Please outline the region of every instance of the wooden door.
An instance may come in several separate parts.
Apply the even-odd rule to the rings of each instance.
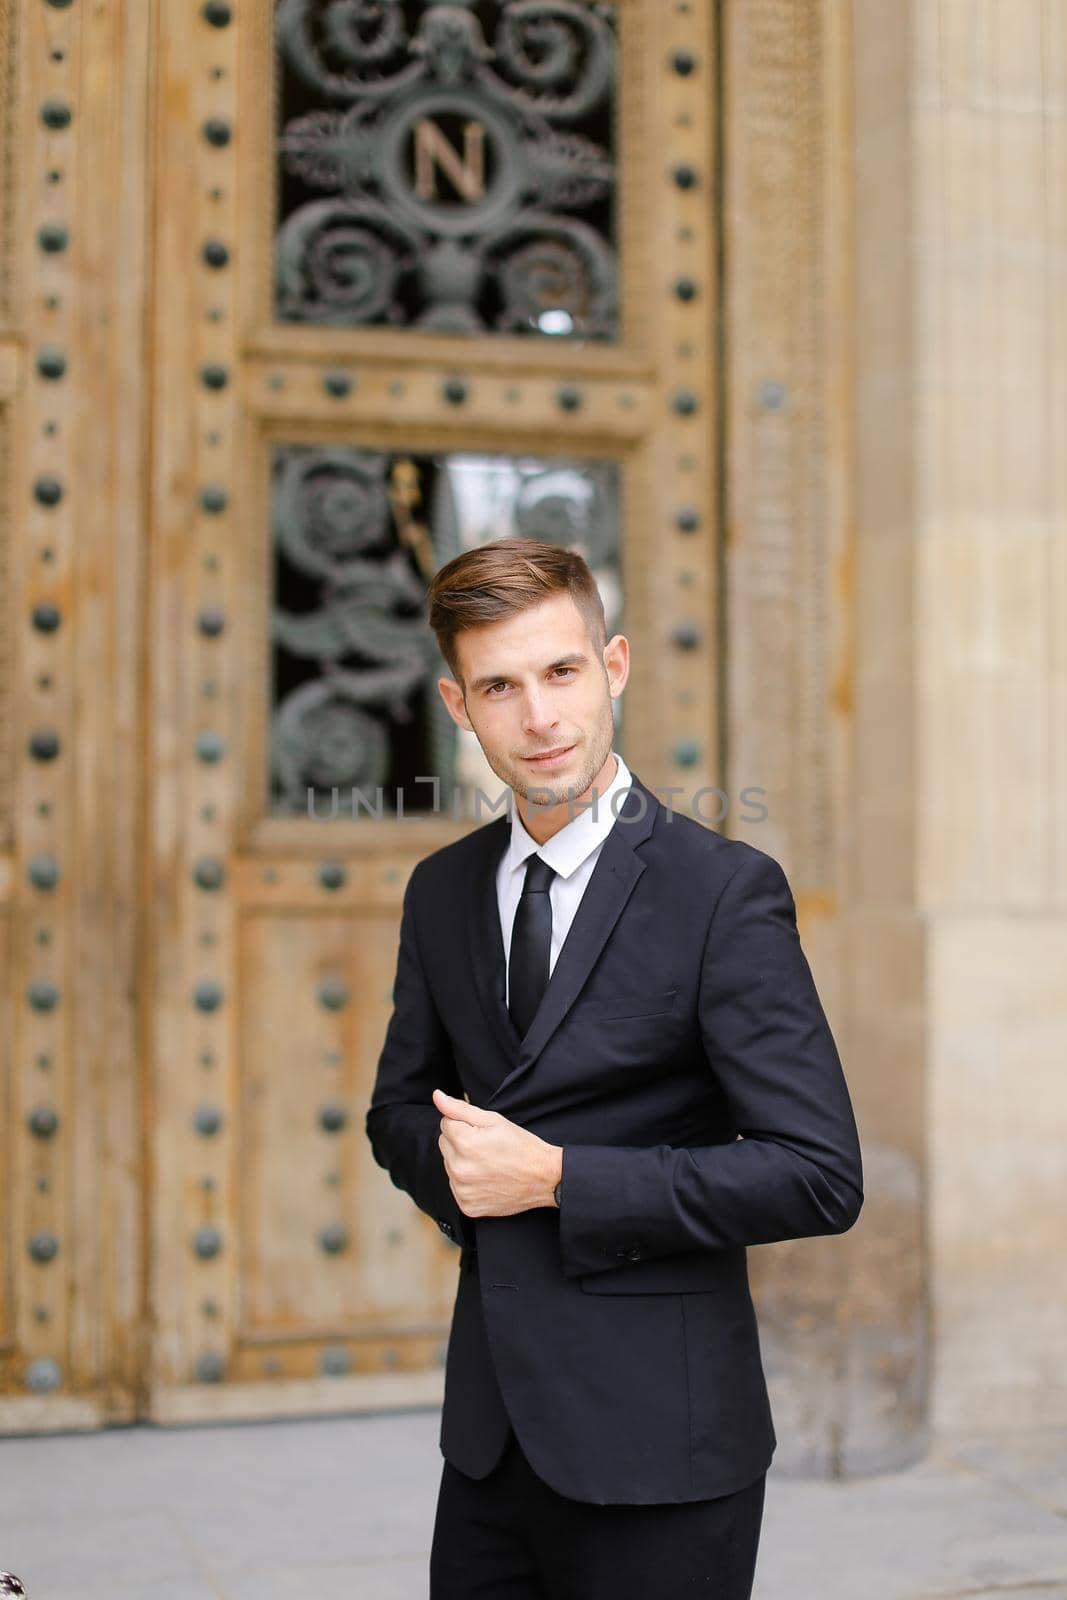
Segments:
[[[499,533],[530,531],[583,547],[601,580],[610,620],[645,646],[619,729],[626,756],[649,775],[714,772],[711,534],[715,501],[712,415],[714,58],[707,3],[337,5],[300,0],[207,7],[194,27],[186,0],[160,5],[154,308],[151,647],[154,1168],[152,1415],[162,1418],[387,1404],[438,1395],[457,1255],[373,1162],[362,1126],[389,1006],[402,889],[416,859],[473,825],[472,796],[493,791],[492,773],[444,714],[433,684],[442,667],[420,606],[428,576],[458,548]]]
[[[141,963],[147,944],[143,642],[147,550],[144,491],[151,432],[146,364],[149,63],[151,8],[4,0],[0,16],[0,1007],[0,1431],[88,1427],[132,1418],[143,1404],[146,1344],[145,1249],[147,1051]]]
[[[8,9],[21,28],[24,153],[10,182],[24,212],[17,234],[24,275],[0,350],[0,406],[27,445],[10,477],[8,558],[16,564],[3,701],[13,776],[1,865],[14,1028],[4,1072],[15,1196],[0,1233],[0,1426],[132,1414],[167,1420],[387,1406],[437,1397],[457,1256],[373,1162],[362,1124],[389,1010],[401,895],[414,862],[489,816],[495,782],[475,744],[446,718],[433,685],[442,668],[420,603],[430,574],[461,547],[519,531],[581,547],[599,577],[609,620],[640,652],[620,713],[619,746],[646,782],[694,790],[720,781],[716,700],[716,62],[713,0],[488,0],[432,7],[400,0],[157,0],[95,8],[26,2]],[[33,677],[62,664],[66,782],[47,820],[35,812],[47,768],[25,743],[45,718]],[[78,152],[66,253],[34,231],[59,221],[46,173],[60,137]],[[41,123],[56,50],[65,50],[75,114],[62,130]],[[59,381],[39,371],[59,315],[43,299],[53,281],[66,301],[68,370]],[[26,877],[51,828],[71,854],[57,894]],[[63,1063],[58,1129],[46,1136],[25,1123]],[[67,449],[62,504],[33,501],[32,484]],[[61,595],[79,626],[27,626],[31,605]],[[29,984],[50,980],[65,961],[62,1006],[23,1002]],[[61,1243],[50,1263],[29,1259],[25,1241],[51,1227]],[[25,1386],[32,1363],[56,1361],[39,1402]],[[47,527],[65,532],[50,569],[34,553]],[[43,1283],[52,1284],[56,1320],[33,1321]],[[38,939],[42,905],[52,912],[52,943]]]

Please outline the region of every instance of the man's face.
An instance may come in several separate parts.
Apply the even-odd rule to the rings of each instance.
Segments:
[[[569,594],[557,594],[515,616],[462,632],[456,643],[466,695],[452,678],[440,678],[437,686],[454,721],[475,734],[493,772],[519,796],[540,808],[580,800],[594,783],[602,793],[615,771],[610,758],[614,735],[612,702],[623,689],[629,672],[628,643],[623,635],[612,636],[602,654],[592,644],[583,618]],[[536,757],[563,749],[566,753],[545,761]]]

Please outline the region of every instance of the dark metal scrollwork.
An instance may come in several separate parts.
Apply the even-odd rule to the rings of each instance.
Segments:
[[[337,0],[324,4],[322,0],[279,0],[276,17],[277,37],[289,63],[311,89],[326,98],[348,100],[359,94],[392,94],[405,83],[404,73],[399,71],[383,81],[376,76],[388,61],[398,58],[409,42],[402,7],[391,0]],[[411,79],[420,76],[414,65],[406,70]]]
[[[327,790],[344,785],[372,789],[386,785],[390,766],[390,742],[382,711],[398,723],[411,719],[409,703],[437,652],[422,610],[425,589],[403,549],[395,547],[385,456],[354,450],[291,446],[276,449],[273,512],[276,549],[294,571],[317,583],[316,609],[292,614],[277,603],[273,613],[273,640],[291,659],[318,662],[322,676],[295,686],[277,705],[273,718],[272,764],[283,810],[304,810],[308,790]],[[365,664],[343,670],[342,661],[358,655]]]
[[[613,7],[606,5],[591,7],[572,0],[517,0],[505,5],[496,44],[498,59],[517,81],[512,88],[491,73],[494,88],[513,97],[525,109],[532,109],[553,120],[574,121],[593,112],[611,90],[613,65]]]
[[[615,325],[616,285],[613,260],[595,230],[579,220],[527,211],[518,215],[511,224],[488,243],[487,259],[495,266],[504,304],[495,321],[499,328],[509,332],[523,332],[542,315],[546,303],[590,335],[605,335]]]
[[[304,320],[328,323],[348,322],[363,324],[395,320],[395,296],[400,275],[416,261],[418,237],[378,204],[367,201],[318,201],[303,207],[289,218],[279,232],[276,247],[277,308],[282,320]]]
[[[482,0],[423,6],[400,0],[279,0],[275,27],[282,82],[278,152],[281,172],[275,310],[281,320],[354,325],[405,325],[455,332],[555,333],[610,340],[618,335],[614,237],[614,7],[567,0]]]

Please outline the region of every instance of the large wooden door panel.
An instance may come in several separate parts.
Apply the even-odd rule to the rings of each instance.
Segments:
[[[476,824],[470,797],[493,776],[434,703],[438,660],[419,608],[427,580],[450,552],[501,529],[548,528],[590,550],[610,614],[645,651],[624,711],[623,748],[645,773],[717,781],[714,394],[715,43],[711,0],[541,7],[538,44],[528,7],[437,7],[395,4],[361,20],[329,0],[254,0],[191,17],[185,0],[160,0],[154,180],[157,285],[153,310],[150,652],[152,1083],[151,1415],[159,1419],[374,1406],[438,1396],[457,1254],[374,1164],[362,1127],[389,1010],[402,888],[419,857]],[[382,814],[315,816],[356,778],[391,797]],[[486,73],[476,81],[466,48],[480,36]],[[426,804],[432,777],[449,804]],[[522,172],[526,204],[507,185]]]
[[[430,1338],[444,1333],[439,1321],[424,1314],[428,1289],[446,1290],[454,1276],[454,1255],[442,1255],[433,1225],[427,1227],[401,1192],[382,1186],[360,1122],[372,1088],[383,1006],[388,1002],[393,977],[396,911],[392,896],[378,908],[357,904],[346,913],[252,911],[241,919],[240,958],[244,984],[256,1001],[243,1011],[241,1047],[241,1262],[238,1338],[261,1347],[293,1337],[343,1339],[355,1333],[369,1362],[368,1340],[387,1335],[396,1321]],[[401,1352],[382,1350],[383,1365]]]
[[[0,926],[3,1021],[0,1061],[0,1432],[93,1427],[134,1417],[142,1400],[144,1323],[143,1135],[137,1001],[142,948],[144,487],[148,437],[145,358],[148,74],[152,7],[134,3],[58,6],[26,0],[0,4],[0,802]]]
[[[457,1255],[374,1164],[362,1125],[388,1012],[402,890],[416,860],[494,814],[474,802],[500,793],[474,741],[454,729],[432,687],[441,665],[420,608],[428,577],[457,550],[500,533],[532,531],[581,548],[596,572],[609,621],[635,645],[618,744],[644,779],[702,818],[752,784],[771,802],[760,844],[787,862],[830,1001],[847,998],[842,931],[851,743],[848,202],[849,9],[822,0],[559,0],[349,7],[340,0],[0,0],[0,994],[0,1432],[389,1405],[436,1399]],[[372,806],[356,819],[346,801],[362,783]]]
[[[374,1164],[361,1127],[389,1009],[401,893],[417,859],[491,816],[474,798],[500,792],[475,743],[452,726],[432,687],[440,666],[420,605],[431,572],[462,547],[502,532],[542,532],[589,555],[613,629],[631,637],[636,665],[618,714],[626,759],[681,806],[719,786],[763,785],[774,801],[763,845],[791,862],[814,939],[833,939],[834,829],[848,757],[847,512],[842,151],[848,32],[833,6],[679,0],[349,8],[337,0],[116,0],[107,6],[0,0],[0,971],[6,1010],[0,1055],[0,1431],[340,1409],[436,1398],[457,1255]],[[363,782],[373,805],[356,819],[345,800]],[[730,639],[720,616],[719,571],[729,586]]]

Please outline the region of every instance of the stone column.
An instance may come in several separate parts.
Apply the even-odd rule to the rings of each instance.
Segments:
[[[935,1424],[1024,1425],[1067,1421],[1067,1257],[1063,1246],[1067,1174],[1067,477],[1067,4],[1062,0],[915,0],[911,111],[914,188],[909,256],[913,275],[916,612],[918,883],[927,936],[928,1053],[927,1080],[928,1237],[936,1344],[932,1410]]]
[[[749,1263],[779,1440],[780,1469],[829,1476],[889,1469],[916,1458],[925,1448],[927,1336],[923,1238],[923,939],[916,884],[916,672],[911,610],[915,578],[915,518],[909,94],[911,69],[908,7],[875,0],[739,0],[725,9],[727,349],[726,685],[729,791],[765,787],[768,820],[735,831],[783,862],[794,891],[801,937],[843,1057],[864,1150],[865,1206],[857,1225],[844,1237],[793,1241],[749,1251]]]

